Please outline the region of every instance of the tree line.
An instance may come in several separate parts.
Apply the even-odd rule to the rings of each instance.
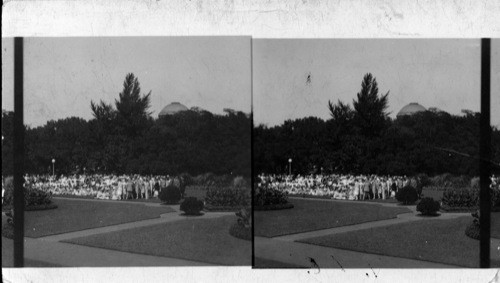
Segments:
[[[27,173],[52,173],[52,159],[55,159],[55,168],[56,174],[88,173],[93,172],[123,174],[176,174],[187,173],[194,175],[209,173],[242,175],[249,178],[251,171],[251,117],[243,112],[225,109],[223,115],[214,114],[196,107],[171,115],[162,116],[154,120],[149,113],[151,92],[142,95],[139,80],[131,73],[126,76],[119,98],[112,103],[91,101],[90,108],[94,117],[88,121],[77,117],[48,121],[45,125],[33,128],[25,127],[25,168]],[[13,171],[12,138],[13,132],[13,112],[2,111],[2,175],[11,175]]]
[[[379,94],[376,79],[370,74],[366,74],[362,81],[361,90],[353,101],[352,106],[339,100],[336,104],[329,101],[327,107],[332,117],[326,121],[315,117],[309,117],[286,121],[280,125],[272,127],[261,125],[256,126],[253,133],[254,167],[257,173],[287,173],[291,169],[293,174],[327,173],[412,175],[422,173],[433,175],[448,173],[474,176],[479,174],[479,128],[480,114],[467,110],[463,110],[463,115],[454,115],[438,110],[421,112],[395,119],[390,118],[387,111],[389,93]],[[500,157],[500,131],[492,126],[492,159],[494,172],[499,173]]]

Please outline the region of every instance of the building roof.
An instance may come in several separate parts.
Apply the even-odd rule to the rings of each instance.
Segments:
[[[172,102],[172,103],[166,106],[162,109],[158,115],[160,117],[166,115],[172,115],[178,113],[178,112],[187,111],[188,109],[186,106],[178,102]]]
[[[426,109],[421,105],[417,103],[413,102],[405,106],[398,112],[397,117],[402,116],[408,115],[412,115],[418,112],[426,111]]]

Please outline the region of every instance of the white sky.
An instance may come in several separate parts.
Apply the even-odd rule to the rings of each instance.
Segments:
[[[114,102],[123,88],[122,84],[127,73],[132,72],[138,77],[143,94],[151,91],[151,109],[155,118],[163,107],[172,102],[180,102],[189,108],[197,106],[215,113],[222,113],[224,108],[230,108],[248,113],[251,111],[251,80],[250,37],[119,37],[89,38],[27,38],[25,42],[25,123],[31,126],[43,125],[49,120],[74,116],[91,119],[90,100],[99,101]],[[13,110],[13,38],[2,38],[2,109]]]
[[[376,78],[379,86],[379,93],[384,94],[389,91],[389,109],[393,118],[402,107],[411,102],[417,102],[427,108],[436,107],[452,114],[460,114],[463,108],[480,112],[480,39],[300,39],[254,39],[253,53],[254,67],[254,120],[256,124],[264,123],[270,126],[281,124],[284,120],[312,116],[316,116],[325,119],[329,119],[328,99],[336,103],[338,99],[351,105],[360,89],[363,76],[370,71]],[[500,40],[492,40],[492,50],[491,119],[493,125],[500,126]],[[310,74],[311,82],[307,84],[307,78]]]

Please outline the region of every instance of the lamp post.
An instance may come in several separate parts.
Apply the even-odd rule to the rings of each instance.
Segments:
[[[55,172],[54,167],[55,163],[55,159],[52,159],[52,167],[53,171],[52,169],[53,173],[53,177]]]
[[[289,165],[289,175],[291,175],[291,169],[292,159],[290,159],[292,158],[288,159]]]

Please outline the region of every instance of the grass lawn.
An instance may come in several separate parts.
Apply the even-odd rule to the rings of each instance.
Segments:
[[[13,267],[14,265],[13,250],[13,240],[2,237],[1,241],[2,241],[1,245],[2,249],[2,267]],[[42,261],[34,260],[26,258],[24,260],[24,267],[64,267],[61,265],[55,264]]]
[[[229,234],[229,227],[236,222],[236,216],[225,216],[220,218],[204,219],[192,219],[114,232],[68,240],[69,243],[149,255],[171,257],[203,262],[226,265],[251,265],[252,249],[251,242],[235,238]]]
[[[290,209],[267,211],[254,211],[255,236],[271,237],[317,230],[386,219],[395,218],[397,214],[409,212],[411,211],[404,207],[397,207],[393,208],[370,204],[315,200],[295,199],[289,199],[290,202],[294,204],[294,208]]]
[[[334,235],[307,239],[299,241],[301,242],[330,247],[352,250],[369,253],[416,259],[455,265],[466,267],[479,267],[479,241],[471,239],[465,235],[466,226],[472,222],[472,217],[466,216],[455,219],[442,220],[436,219],[429,219],[420,221],[362,230]],[[499,261],[492,261],[491,266],[499,266]]]
[[[162,207],[154,207],[136,204],[118,203],[98,201],[72,200],[54,198],[53,201],[58,205],[57,209],[37,211],[25,211],[25,236],[35,238],[50,235],[70,232],[125,223],[160,217],[159,216],[164,213],[173,212],[174,210],[168,206]]]

